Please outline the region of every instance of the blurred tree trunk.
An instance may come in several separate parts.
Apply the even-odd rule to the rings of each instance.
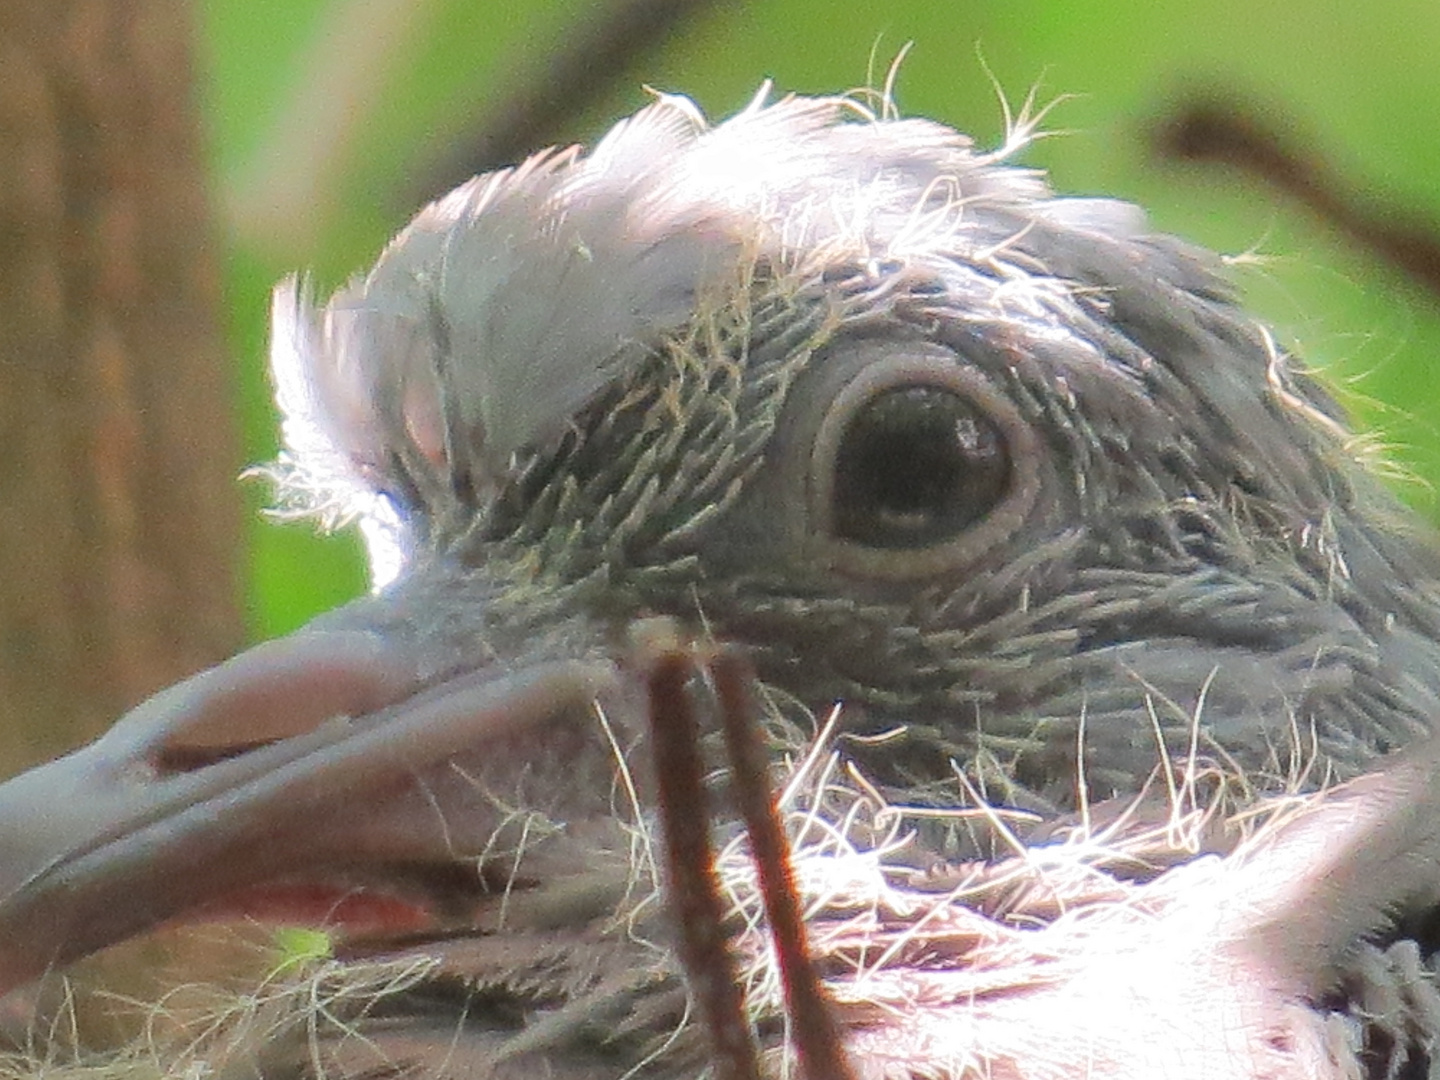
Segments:
[[[193,71],[194,21],[186,0],[3,0],[0,4],[0,768],[7,774],[93,737],[131,705],[171,681],[220,659],[239,645],[237,452],[220,318],[216,230],[209,205]]]

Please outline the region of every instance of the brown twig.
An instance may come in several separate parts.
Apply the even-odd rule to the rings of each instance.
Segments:
[[[758,1057],[745,1014],[743,997],[724,928],[725,909],[716,880],[709,828],[710,816],[699,749],[699,727],[686,684],[696,668],[688,652],[668,650],[652,659],[648,680],[651,736],[653,740],[659,812],[670,898],[679,935],[679,954],[711,1042],[715,1074],[721,1080],[761,1080]]]
[[[699,742],[700,730],[686,683],[704,666],[714,684],[737,803],[748,834],[763,904],[777,958],[789,1029],[803,1080],[850,1080],[854,1075],[828,1000],[811,959],[806,928],[795,885],[788,844],[771,795],[766,749],[758,731],[752,697],[753,671],[737,651],[724,649],[712,658],[698,659],[693,652],[672,644],[662,647],[649,664],[650,730],[653,741],[660,819],[673,912],[679,930],[681,959],[711,1041],[717,1075],[730,1080],[760,1080],[759,1063],[724,925],[726,911],[718,888]]]
[[[1196,99],[1180,105],[1156,128],[1154,141],[1158,155],[1167,160],[1231,166],[1291,198],[1359,246],[1406,274],[1440,302],[1440,232],[1436,223],[1392,204],[1375,203],[1348,189],[1321,157],[1295,149],[1277,128],[1261,120],[1250,107],[1238,103]]]
[[[564,124],[614,84],[638,58],[676,34],[683,24],[720,0],[609,0],[587,17],[567,25],[565,37],[546,52],[544,60],[502,82],[512,87],[507,96],[499,97],[476,127],[448,140],[449,149],[398,192],[396,202],[407,207],[425,202],[478,174],[515,162],[527,154],[562,137]],[[737,8],[744,0],[727,0]]]
[[[767,756],[755,722],[751,693],[754,680],[748,664],[734,650],[722,652],[711,665],[737,798],[748,835],[779,968],[791,1035],[799,1058],[800,1074],[806,1080],[849,1080],[855,1074],[844,1051],[838,1026],[811,959],[804,917],[800,910],[787,843],[770,793]]]

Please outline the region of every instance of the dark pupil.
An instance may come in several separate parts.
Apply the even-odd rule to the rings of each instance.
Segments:
[[[866,403],[851,420],[840,441],[833,492],[833,518],[838,536],[872,547],[907,548],[924,546],[945,540],[984,517],[1005,495],[1011,463],[1000,431],[975,405],[954,393],[937,387],[909,387],[886,391]]]

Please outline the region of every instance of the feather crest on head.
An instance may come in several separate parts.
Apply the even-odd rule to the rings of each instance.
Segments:
[[[420,540],[401,519],[419,516],[419,527],[486,500],[514,468],[517,453],[557,442],[574,413],[686,326],[704,297],[732,293],[759,260],[781,274],[812,274],[836,260],[865,263],[963,245],[967,207],[979,203],[1027,206],[1049,194],[1034,173],[998,168],[953,129],[928,121],[877,118],[849,98],[789,98],[767,104],[768,85],[741,114],[713,128],[689,99],[666,95],[612,129],[587,156],[575,148],[542,152],[516,167],[473,179],[429,206],[390,244],[373,270],[318,306],[305,283],[289,278],[276,288],[273,306],[272,366],[287,447],[275,471],[286,508],[331,524],[359,515],[376,562],[396,563]]]

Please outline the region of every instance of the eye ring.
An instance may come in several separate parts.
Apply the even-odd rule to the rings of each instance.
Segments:
[[[1039,485],[1038,438],[1013,405],[983,375],[952,352],[930,343],[913,343],[900,354],[877,343],[871,346],[877,355],[833,396],[813,441],[810,459],[807,508],[812,555],[835,569],[858,576],[891,580],[916,579],[972,563],[1020,529],[1038,496]],[[957,475],[956,484],[969,489],[988,505],[957,508],[942,521],[903,520],[907,499],[922,499],[935,492],[917,489],[893,495],[897,518],[892,526],[858,525],[836,506],[839,497],[855,490],[854,481],[838,479],[842,457],[854,462],[868,436],[855,434],[857,422],[880,425],[878,454],[885,454],[884,420],[864,421],[866,410],[876,413],[875,404],[902,395],[911,398],[903,409],[939,409],[942,424],[959,417],[990,470],[1004,470],[976,480]]]

